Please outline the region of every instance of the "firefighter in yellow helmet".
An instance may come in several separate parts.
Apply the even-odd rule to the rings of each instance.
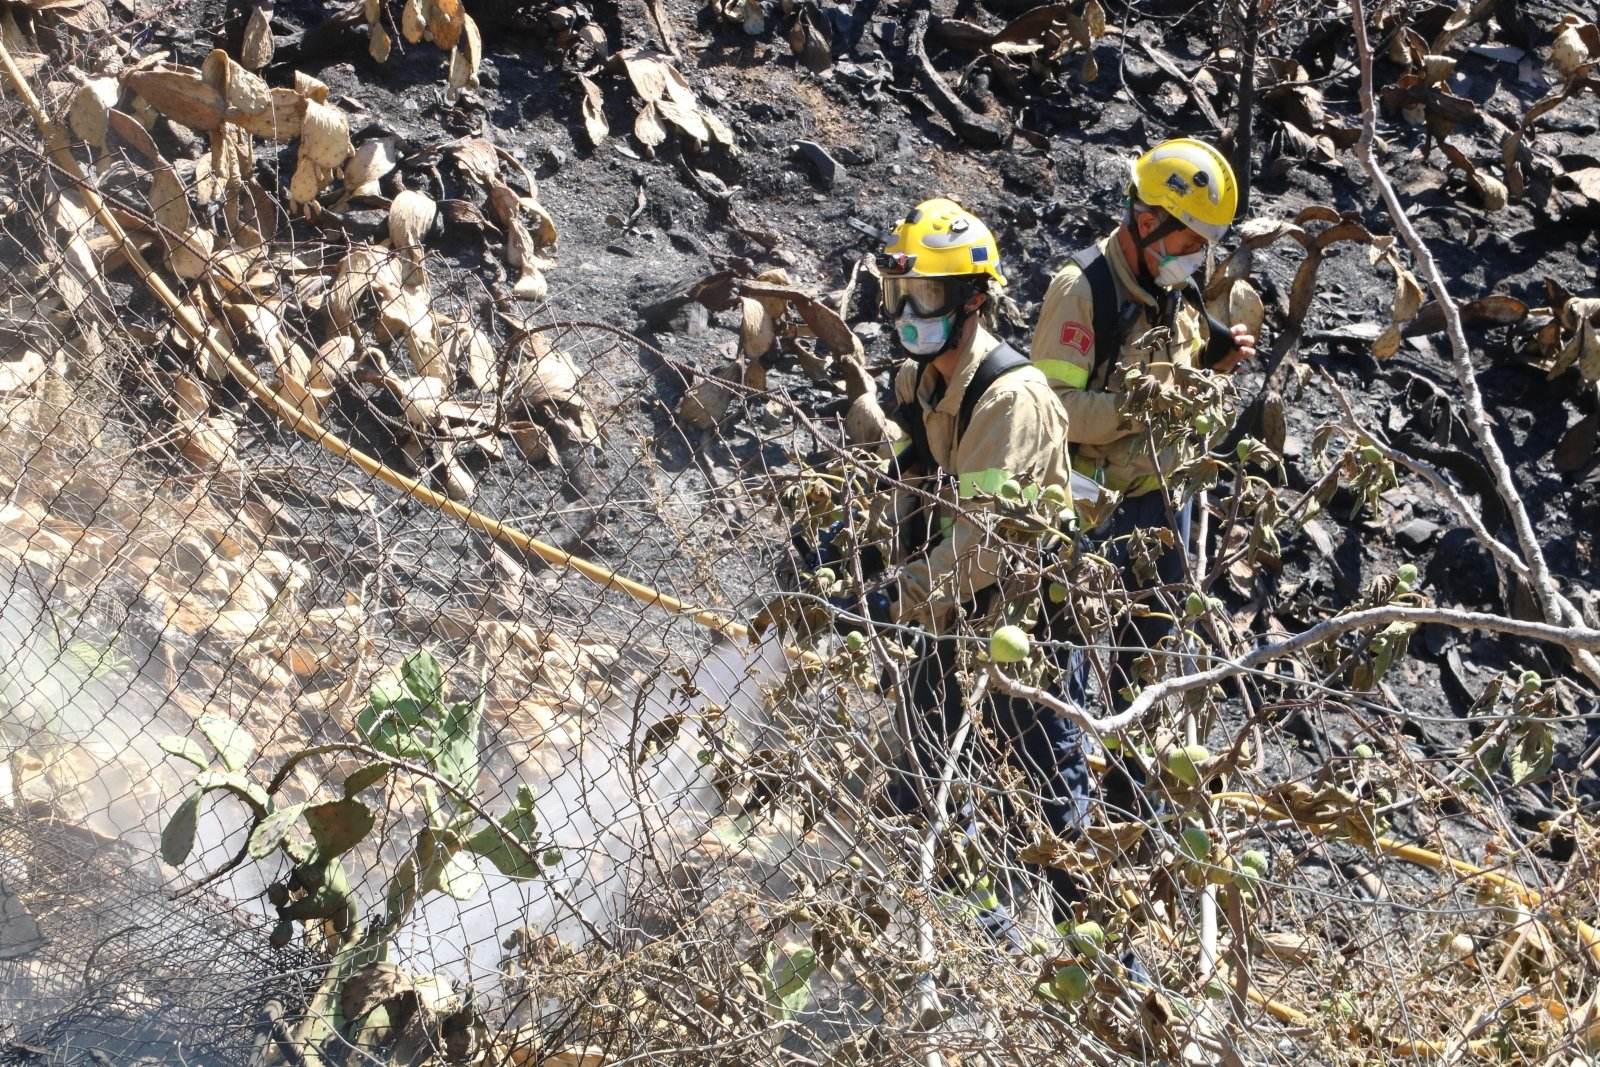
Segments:
[[[958,679],[957,621],[991,612],[995,585],[1006,565],[989,522],[995,500],[1016,492],[1028,499],[1054,486],[1070,492],[1069,423],[1042,370],[987,329],[989,313],[1004,284],[995,237],[984,223],[951,199],[937,198],[918,204],[899,224],[878,262],[886,317],[906,358],[896,373],[894,418],[903,434],[894,447],[890,469],[901,478],[954,501],[957,506],[930,513],[919,496],[902,494],[899,547],[905,561],[896,579],[865,598],[865,605],[842,597],[840,608],[923,629],[920,652],[900,686],[910,727],[904,762],[891,794],[896,807],[909,814],[925,810],[948,758],[948,743],[968,711]],[[991,691],[973,712],[982,716],[981,737],[996,741],[995,755],[1022,771],[1048,825],[1063,835],[1083,821],[1089,800],[1089,769],[1078,728],[1047,709]],[[987,876],[969,868],[964,876],[950,875],[995,938],[1021,948],[1022,937]],[[1069,875],[1047,871],[1061,914],[1078,892]],[[971,806],[956,814],[956,827],[975,827]],[[1042,617],[1033,636],[1049,638],[1049,620]]]
[[[1106,528],[1095,532],[1115,561],[1126,564],[1127,535],[1133,530],[1168,526],[1175,519],[1176,544],[1156,560],[1162,583],[1182,582],[1193,501],[1176,501],[1170,518],[1144,428],[1124,417],[1118,409],[1126,372],[1133,367],[1169,381],[1177,368],[1204,366],[1227,373],[1256,354],[1250,327],[1215,323],[1204,312],[1194,274],[1234,221],[1238,198],[1235,174],[1219,150],[1201,141],[1181,137],[1155,145],[1132,165],[1123,220],[1111,234],[1073,255],[1049,285],[1032,341],[1030,357],[1049,378],[1068,415],[1075,469],[1126,496]],[[1137,652],[1122,654],[1108,703],[1123,707]],[[1135,620],[1144,644],[1152,645],[1171,628],[1160,616]]]

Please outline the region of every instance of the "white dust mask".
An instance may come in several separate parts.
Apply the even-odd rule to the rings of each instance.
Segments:
[[[1169,289],[1176,289],[1183,285],[1205,262],[1207,255],[1205,249],[1191,254],[1179,256],[1162,256],[1154,280],[1157,285]]]
[[[908,303],[895,321],[896,336],[903,350],[913,356],[933,356],[943,351],[949,346],[953,332],[954,314],[927,317],[914,314]]]

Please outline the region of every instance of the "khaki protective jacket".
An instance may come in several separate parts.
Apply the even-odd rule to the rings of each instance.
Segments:
[[[1136,496],[1159,487],[1143,426],[1125,419],[1118,410],[1126,369],[1139,366],[1159,380],[1170,381],[1175,367],[1193,367],[1208,333],[1200,314],[1175,292],[1162,292],[1158,298],[1139,285],[1114,233],[1076,254],[1054,277],[1046,293],[1030,351],[1030,358],[1045,374],[1067,412],[1074,465],[1079,472],[1118,492]],[[1115,360],[1103,360],[1096,370],[1094,299],[1084,269],[1096,251],[1107,258],[1118,293],[1123,327],[1121,348]],[[1138,310],[1130,322],[1130,307]]]
[[[1031,496],[1032,487],[1071,484],[1067,415],[1042,372],[1028,365],[997,378],[978,401],[965,434],[957,441],[958,419],[965,391],[981,363],[1000,342],[979,325],[948,384],[931,366],[924,368],[909,360],[900,365],[894,385],[897,404],[915,403],[921,411],[931,458],[954,480],[958,511],[952,523],[947,514],[924,557],[913,561],[900,572],[896,621],[921,623],[936,632],[948,622],[956,607],[996,583],[1001,555],[995,548],[978,496],[996,494],[1007,479],[1016,479]],[[936,486],[937,472],[919,472],[919,479]],[[920,500],[903,500],[896,511],[903,514]]]

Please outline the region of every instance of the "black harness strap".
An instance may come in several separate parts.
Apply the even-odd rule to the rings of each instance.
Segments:
[[[1031,360],[1007,344],[1001,341],[982,361],[970,381],[963,396],[958,415],[956,439],[959,443],[968,428],[978,403],[990,387],[1001,377],[1016,370],[1031,365]]]
[[[893,417],[911,439],[890,464],[890,476],[902,479],[918,474],[939,472],[940,468],[931,452],[920,402],[915,399],[915,389],[913,399],[896,406]],[[956,439],[958,443],[969,426],[979,400],[1001,376],[1032,364],[1029,358],[1002,342],[986,356],[975,372],[965,391],[958,414]],[[900,531],[901,550],[909,554],[920,551],[933,540],[934,509],[924,504],[905,520]],[[920,390],[920,372],[917,385]]]
[[[1120,297],[1108,258],[1095,246],[1091,246],[1076,257],[1090,286],[1093,310],[1094,360],[1089,379],[1090,386],[1097,388],[1104,385],[1103,377],[1119,357],[1123,333]]]

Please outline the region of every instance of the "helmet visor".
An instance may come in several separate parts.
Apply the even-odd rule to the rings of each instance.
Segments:
[[[882,277],[882,293],[884,310],[891,316],[900,316],[908,303],[917,315],[932,317],[947,312],[959,287],[950,283],[947,279],[915,276],[896,276],[887,274]]]

